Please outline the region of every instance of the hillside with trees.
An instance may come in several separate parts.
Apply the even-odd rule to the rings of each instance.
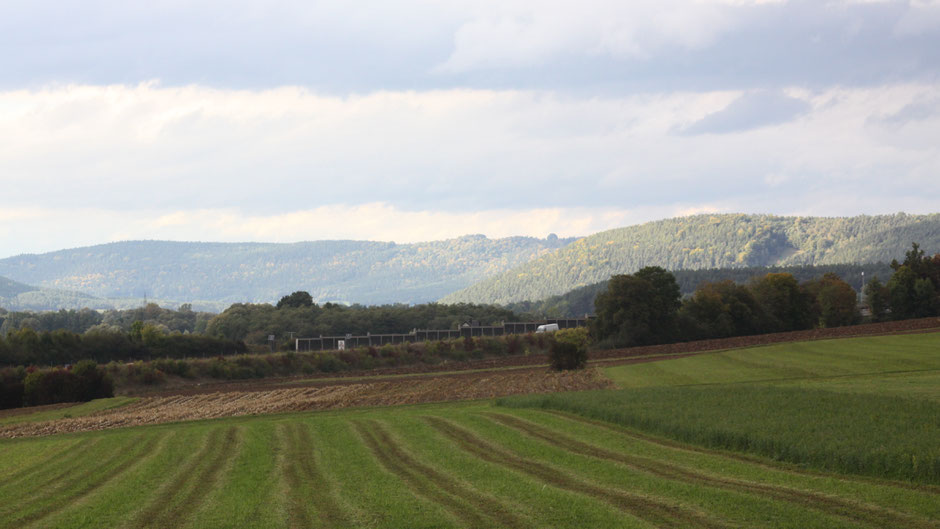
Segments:
[[[940,214],[910,215],[901,213],[894,215],[843,217],[790,217],[740,214],[700,215],[664,220],[601,232],[581,239],[563,248],[442,298],[443,303],[467,302],[504,304],[528,300],[540,300],[608,279],[612,275],[632,273],[646,266],[656,266],[675,271],[682,270],[890,262],[895,256],[903,254],[914,240],[929,248],[940,248]]]
[[[160,300],[161,304],[174,305],[185,302],[201,307],[247,302],[273,302],[288,293],[299,289],[309,292],[316,301],[373,304],[427,302],[568,245],[573,239],[518,237],[490,239],[480,235],[470,235],[448,240],[409,244],[361,241],[322,241],[287,244],[265,243],[218,243],[143,241],[120,242],[34,255],[21,255],[0,260],[0,275],[47,289],[81,292],[99,298],[124,298]]]
[[[123,308],[125,300],[114,300],[102,299],[80,292],[31,286],[0,276],[0,307],[10,310],[22,310],[41,311],[64,309],[79,309],[83,308],[100,309]],[[128,306],[132,303],[128,302]]]

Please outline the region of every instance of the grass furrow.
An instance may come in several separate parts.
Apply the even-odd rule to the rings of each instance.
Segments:
[[[558,432],[512,416],[500,413],[485,413],[484,416],[527,435],[567,451],[621,464],[634,470],[638,470],[660,478],[712,487],[747,494],[756,494],[806,507],[875,527],[891,527],[932,528],[937,526],[925,520],[921,520],[904,514],[832,496],[764,483],[719,477],[693,471],[670,463],[608,450],[576,440]]]
[[[78,438],[64,439],[57,439],[48,438],[35,440],[28,439],[9,442],[5,442],[0,447],[4,456],[3,467],[0,473],[0,490],[4,486],[14,483],[22,477],[35,474],[38,470],[46,467],[48,463],[57,459],[71,450],[76,446],[82,444],[83,440]]]
[[[253,527],[266,528],[286,527],[286,517],[280,507],[285,502],[279,490],[280,474],[278,466],[278,454],[283,453],[275,435],[274,423],[267,421],[237,421],[239,425],[239,443],[237,454],[226,462],[219,479],[201,505],[187,522],[187,526],[198,528],[232,527],[234,519],[241,528]]]
[[[511,514],[497,501],[457,483],[450,477],[442,474],[433,468],[418,461],[405,452],[393,438],[376,421],[369,421],[369,428],[360,422],[356,422],[356,429],[384,467],[401,478],[416,493],[443,506],[455,516],[472,527],[493,527],[494,522],[500,527],[525,527],[524,523],[517,517]]]
[[[101,451],[108,448],[101,438],[94,438],[80,444],[76,450],[63,457],[51,461],[32,475],[28,474],[19,475],[16,480],[8,479],[0,488],[0,496],[7,500],[0,510],[0,520],[4,519],[17,509],[23,498],[30,498],[38,491],[45,490],[56,487],[60,483],[70,480],[73,475],[96,465]]]
[[[108,460],[99,462],[97,466],[79,475],[71,476],[70,480],[74,484],[61,491],[47,489],[43,491],[44,494],[33,497],[30,502],[20,505],[20,517],[13,520],[16,524],[23,526],[40,521],[50,516],[89,495],[109,482],[118,478],[153,454],[157,445],[164,440],[164,436],[152,436],[127,451],[120,451]],[[142,439],[138,436],[135,440]]]
[[[177,474],[173,480],[165,485],[159,494],[149,506],[139,514],[131,526],[138,528],[147,527],[165,528],[181,526],[183,521],[198,507],[201,501],[208,493],[225,463],[232,455],[238,443],[238,428],[230,427],[224,433],[218,429],[211,432],[203,446]]]
[[[505,466],[559,488],[591,496],[606,502],[637,517],[662,527],[686,528],[690,527],[711,528],[726,527],[722,523],[712,520],[702,514],[675,504],[668,503],[655,498],[642,496],[623,491],[613,491],[581,480],[540,462],[507,451],[444,419],[429,416],[425,418],[432,426],[464,450],[482,459],[498,465]]]
[[[282,467],[291,499],[289,506],[290,520],[290,527],[303,528],[314,526],[306,506],[312,504],[319,523],[325,527],[335,527],[349,525],[348,518],[338,504],[317,462],[315,445],[309,430],[303,423],[295,422],[284,426],[285,431],[283,436],[286,443],[286,452]]]
[[[315,414],[309,422],[318,444],[318,459],[338,498],[342,498],[344,508],[351,518],[350,527],[368,527],[376,529],[398,529],[403,527],[427,529],[443,529],[458,526],[458,521],[447,512],[445,508],[416,494],[395,474],[384,468],[347,416],[340,418]],[[286,519],[286,514],[282,514],[282,519]]]

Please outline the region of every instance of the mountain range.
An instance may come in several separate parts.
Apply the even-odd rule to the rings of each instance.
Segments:
[[[316,301],[367,304],[440,302],[508,303],[544,299],[651,265],[677,270],[883,262],[902,257],[913,241],[932,254],[940,250],[940,214],[914,215],[903,214],[831,218],[733,214],[680,217],[604,231],[579,239],[516,237],[492,239],[477,234],[445,240],[410,244],[363,241],[320,241],[293,243],[221,243],[150,241],[127,241],[0,259],[0,306],[8,309],[121,308],[138,305],[145,299],[169,306],[192,302],[195,310],[219,310],[237,302],[272,302],[296,290],[307,290]]]
[[[195,309],[222,308],[235,302],[272,302],[295,290],[306,290],[319,302],[378,304],[427,302],[563,247],[575,239],[519,237],[491,239],[481,235],[469,235],[447,240],[410,244],[363,241],[318,241],[287,244],[269,243],[222,243],[147,241],[118,242],[39,254],[26,254],[0,260],[0,275],[18,282],[58,291],[72,291],[115,301],[144,298],[166,304],[193,303]]]
[[[940,251],[940,214],[911,215],[901,213],[893,215],[842,217],[794,217],[738,214],[700,215],[669,219],[605,231],[583,238],[565,247],[444,297],[443,303],[467,302],[504,304],[528,300],[539,300],[564,293],[576,288],[604,281],[614,274],[631,273],[645,266],[660,266],[671,270],[889,262],[893,259],[901,259],[913,241],[932,254]]]

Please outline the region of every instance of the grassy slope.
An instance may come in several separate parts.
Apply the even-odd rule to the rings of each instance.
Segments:
[[[502,404],[563,410],[710,447],[743,451],[823,469],[940,484],[940,337],[940,333],[804,342],[721,352],[662,362],[612,367],[605,371],[624,389],[620,391],[508,398]]]
[[[712,353],[664,362],[619,366],[606,369],[605,373],[621,387],[629,388],[767,381],[801,381],[816,380],[818,384],[840,383],[839,378],[849,379],[855,377],[887,376],[894,374],[907,374],[931,378],[940,370],[940,332],[905,335],[856,338],[789,343]],[[879,391],[879,384],[865,384],[864,391]],[[931,397],[940,400],[940,385]]]
[[[135,402],[138,398],[128,397],[115,397],[109,398],[97,399],[87,402],[56,409],[43,411],[21,415],[16,415],[4,418],[0,418],[0,425],[11,424],[25,422],[33,422],[48,421],[68,417],[77,417],[84,416],[101,411],[120,407]]]
[[[829,473],[809,473],[795,467],[667,441],[613,425],[539,409],[493,407],[488,401],[235,418],[0,442],[0,527],[539,527],[940,527],[940,489]],[[814,342],[822,351],[800,353],[817,360],[827,346],[835,352],[829,361],[852,373],[889,370],[911,362],[930,365],[919,353],[916,337],[892,338],[909,359],[871,363],[864,343],[841,347],[844,342]],[[754,358],[776,359],[778,368],[792,374],[793,366],[782,359],[783,355],[761,357],[776,347],[753,349]],[[746,383],[690,388],[697,391],[755,387]],[[829,374],[836,368],[819,360],[807,372]],[[642,388],[633,391],[684,391],[689,388]],[[768,378],[767,368],[755,368],[752,378]],[[650,365],[639,364],[611,369],[615,373]],[[744,351],[669,361],[683,362]],[[663,399],[663,409],[676,401]],[[736,380],[747,379],[741,369]]]

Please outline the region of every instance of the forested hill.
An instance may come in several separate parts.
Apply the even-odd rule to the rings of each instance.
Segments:
[[[0,277],[0,298],[7,298],[14,297],[20,294],[36,290],[38,290],[34,287],[20,283],[4,277]]]
[[[562,249],[442,298],[443,303],[463,302],[503,304],[527,300],[539,300],[608,279],[613,274],[633,272],[645,266],[659,266],[672,270],[741,267],[887,262],[902,255],[915,241],[930,252],[940,248],[940,214],[910,215],[902,214],[836,218],[822,217],[788,217],[743,214],[701,215],[664,220],[601,232],[579,240]]]
[[[569,244],[573,239],[519,237],[489,239],[481,235],[471,235],[448,240],[411,244],[359,241],[322,241],[287,244],[265,243],[215,243],[144,241],[120,242],[34,255],[21,255],[0,260],[0,275],[21,282],[48,288],[82,292],[102,298],[146,298],[176,302],[272,302],[293,291],[306,290],[318,301],[348,302],[370,304],[427,302],[528,261]]]
[[[19,310],[34,310],[39,311],[63,309],[75,309],[86,308],[99,309],[114,308],[120,305],[120,300],[103,300],[83,293],[56,289],[41,288],[21,283],[4,277],[0,277],[0,309]]]

